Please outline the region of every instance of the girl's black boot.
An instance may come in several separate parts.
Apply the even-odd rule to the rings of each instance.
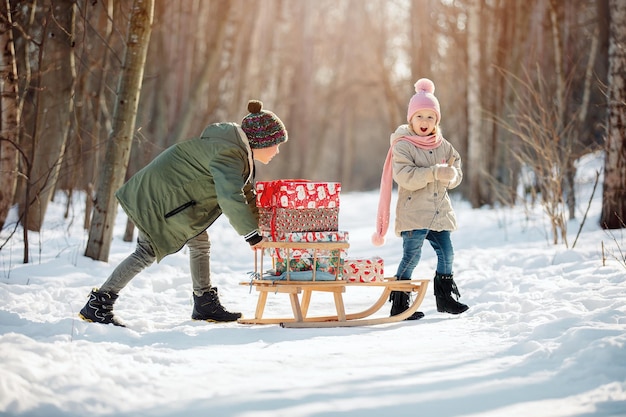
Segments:
[[[447,275],[436,273],[434,280],[434,294],[436,298],[437,312],[444,312],[452,314],[459,314],[464,312],[470,307],[457,301],[460,296],[459,291],[453,279],[453,274]],[[456,301],[452,296],[453,292],[457,298]]]
[[[390,295],[390,300],[392,304],[390,316],[394,316],[402,313],[407,310],[410,306],[410,296],[408,292],[398,291],[392,291]],[[404,320],[418,320],[424,317],[424,313],[417,311]]]

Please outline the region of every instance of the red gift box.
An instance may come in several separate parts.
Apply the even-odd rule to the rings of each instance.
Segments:
[[[258,207],[272,207],[296,209],[333,208],[338,208],[340,199],[341,183],[337,182],[317,182],[298,179],[294,180],[286,179],[286,180],[264,181],[260,181],[256,183],[256,201]]]

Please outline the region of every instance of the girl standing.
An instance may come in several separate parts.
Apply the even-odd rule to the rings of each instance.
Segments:
[[[439,102],[434,95],[435,87],[431,80],[423,78],[415,83],[415,95],[410,99],[407,115],[408,124],[400,125],[390,137],[390,147],[383,169],[376,227],[372,242],[378,246],[383,245],[389,222],[390,205],[393,181],[398,184],[398,198],[396,209],[395,233],[403,238],[403,255],[396,274],[396,279],[409,280],[419,261],[424,240],[428,240],[437,255],[438,260],[434,280],[434,292],[438,312],[459,314],[467,310],[468,306],[458,302],[459,292],[453,278],[453,265],[454,255],[450,233],[456,229],[456,217],[447,191],[458,186],[462,180],[461,159],[459,154],[442,135],[440,126],[441,116]],[[392,305],[391,316],[396,315],[409,308],[409,293],[394,291],[391,296]],[[418,311],[406,320],[417,320],[425,315]]]

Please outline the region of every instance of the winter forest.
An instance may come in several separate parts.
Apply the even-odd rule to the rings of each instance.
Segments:
[[[86,197],[84,227],[91,230],[87,256],[105,261],[116,207],[113,192],[130,176],[168,146],[198,134],[207,124],[223,121],[240,123],[249,99],[260,99],[285,122],[291,139],[274,163],[258,171],[257,178],[304,178],[323,181],[340,181],[345,192],[377,190],[391,131],[404,122],[406,106],[418,77],[433,79],[441,106],[443,134],[462,154],[465,180],[457,192],[475,208],[524,203],[542,205],[549,220],[553,242],[568,245],[564,226],[569,219],[583,216],[586,202],[577,200],[573,183],[578,158],[602,150],[605,155],[603,182],[596,185],[602,196],[601,228],[622,229],[626,218],[626,4],[619,0],[191,0],[3,0],[0,5],[1,78],[0,161],[0,224],[10,240],[22,224],[27,245],[26,230],[40,231],[49,202],[56,196],[82,191]],[[5,222],[9,208],[19,206],[19,224]]]
[[[624,417],[626,407],[626,0],[0,0],[0,377],[0,416],[40,417],[119,416],[327,417],[420,416],[457,417]],[[384,162],[392,132],[406,121],[407,105],[419,78],[432,79],[441,108],[441,131],[462,157],[463,182],[450,193],[460,225],[454,236],[454,275],[468,310],[458,315],[440,312],[434,287],[438,256],[427,246],[412,278],[433,281],[424,294],[420,320],[349,327],[295,329],[238,322],[211,323],[192,319],[196,304],[188,246],[141,273],[128,287],[114,309],[127,327],[89,323],[79,318],[81,307],[135,246],[138,233],[113,194],[133,175],[171,145],[198,136],[207,125],[218,122],[242,123],[249,100],[257,99],[284,121],[290,137],[270,165],[256,165],[256,180],[301,179],[342,183],[338,228],[349,233],[350,257],[384,260],[385,276],[391,277],[401,261],[404,240],[388,232],[386,246],[372,246]],[[256,256],[225,215],[211,225],[211,280],[227,310],[256,318],[261,298],[251,286],[257,269]],[[365,310],[380,296],[373,286],[351,287],[345,295],[347,313]],[[267,292],[268,317],[295,314],[292,294]],[[313,296],[310,315],[338,314],[336,292]],[[391,304],[383,293],[384,306],[374,319],[389,318]]]

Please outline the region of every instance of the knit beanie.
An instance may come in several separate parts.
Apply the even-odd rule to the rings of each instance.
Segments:
[[[248,103],[248,111],[251,112],[242,119],[241,127],[247,136],[251,149],[266,148],[288,141],[288,134],[282,121],[272,112],[262,109],[263,103],[257,100],[250,100]]]
[[[441,121],[440,106],[438,100],[434,95],[435,87],[434,83],[430,79],[422,78],[415,83],[415,88],[416,94],[410,99],[408,107],[407,120],[410,125],[412,116],[419,110],[427,109],[435,112],[437,116],[436,125]]]

